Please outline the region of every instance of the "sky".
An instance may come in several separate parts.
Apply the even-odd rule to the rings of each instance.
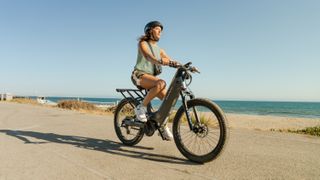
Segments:
[[[196,96],[220,100],[255,100],[278,101],[320,101],[320,10],[320,0],[244,0],[240,1],[234,0],[219,1],[215,0],[181,1],[167,0],[158,1],[136,0],[67,0],[0,0],[0,93],[8,92],[16,95],[35,96],[111,97],[120,97],[115,88],[135,88],[129,79],[137,58],[137,38],[142,35],[145,24],[153,20],[161,21],[165,28],[158,44],[173,59],[183,63],[192,62],[202,73],[193,75],[193,81],[190,87]],[[176,70],[165,66],[161,76],[169,84]]]

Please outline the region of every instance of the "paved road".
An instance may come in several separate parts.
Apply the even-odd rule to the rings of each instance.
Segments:
[[[182,156],[176,148],[174,142],[164,142],[156,135],[152,137],[145,137],[136,147],[127,147],[120,144],[113,130],[112,116],[87,115],[81,113],[46,107],[0,102],[0,179],[137,179],[272,179],[320,179],[320,138],[301,135],[272,132],[255,131],[236,129],[231,130],[228,146],[222,155],[212,162],[202,165],[191,163]]]

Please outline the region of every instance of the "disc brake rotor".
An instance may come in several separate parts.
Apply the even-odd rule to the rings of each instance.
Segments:
[[[209,131],[207,125],[201,124],[200,125],[196,125],[194,131],[197,136],[201,138],[203,138],[207,136],[209,132],[207,131]]]

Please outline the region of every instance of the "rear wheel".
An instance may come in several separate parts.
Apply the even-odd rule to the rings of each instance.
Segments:
[[[132,146],[140,142],[143,137],[144,133],[144,132],[143,128],[131,126],[129,126],[123,123],[124,120],[130,120],[134,121],[135,117],[135,114],[134,109],[137,105],[133,99],[131,98],[126,98],[121,101],[118,105],[115,111],[114,118],[114,125],[115,131],[118,137],[123,144],[127,145]]]
[[[210,161],[216,158],[222,151],[226,141],[227,137],[226,119],[222,110],[214,103],[208,100],[204,99],[194,99],[187,102],[187,105],[193,127],[191,131],[183,106],[178,110],[174,119],[173,126],[174,139],[177,147],[184,156],[190,160],[195,162],[202,163]]]

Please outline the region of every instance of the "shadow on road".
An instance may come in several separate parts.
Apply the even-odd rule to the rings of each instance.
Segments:
[[[61,135],[53,133],[46,133],[30,131],[15,130],[11,130],[1,129],[0,133],[4,133],[11,136],[21,140],[28,144],[36,144],[55,143],[66,144],[81,148],[98,151],[100,151],[112,154],[125,156],[135,158],[144,159],[161,162],[180,164],[197,165],[185,159],[177,158],[177,157],[155,154],[144,151],[147,150],[152,150],[154,149],[149,147],[135,146],[126,146],[120,143],[109,140],[105,140],[85,137],[64,135]],[[42,141],[39,142],[37,141],[32,141],[27,138],[35,138]]]

